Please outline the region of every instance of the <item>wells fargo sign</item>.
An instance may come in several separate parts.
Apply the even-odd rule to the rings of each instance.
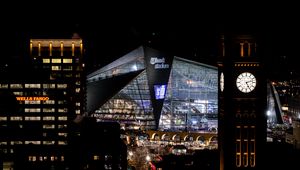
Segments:
[[[42,101],[49,100],[49,97],[38,97],[34,96],[36,97],[16,97],[16,100],[21,101]]]

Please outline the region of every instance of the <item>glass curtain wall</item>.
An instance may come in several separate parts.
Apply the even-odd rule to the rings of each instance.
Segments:
[[[217,68],[212,67],[175,57],[173,63],[168,85],[167,92],[161,114],[159,125],[159,130],[168,130],[172,131],[176,130],[197,131],[214,131],[217,129],[218,99],[218,88]]]

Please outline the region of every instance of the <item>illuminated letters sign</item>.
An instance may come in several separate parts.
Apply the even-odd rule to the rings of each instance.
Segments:
[[[154,85],[155,94],[155,98],[158,99],[164,99],[166,91],[166,85]]]
[[[21,101],[42,101],[49,100],[49,97],[16,97],[16,100]]]
[[[154,68],[157,69],[165,69],[169,68],[169,64],[165,64],[165,60],[164,56],[163,58],[152,57],[150,60],[150,64],[154,65]]]

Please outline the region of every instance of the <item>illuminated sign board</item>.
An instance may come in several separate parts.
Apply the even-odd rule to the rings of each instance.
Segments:
[[[165,62],[165,58],[161,58],[153,57],[150,59],[150,64],[154,65],[154,68],[157,69],[165,69],[169,68],[169,64],[166,64]]]
[[[39,97],[36,96],[32,97],[16,97],[16,100],[21,101],[42,101],[49,100],[49,97]]]
[[[164,99],[166,92],[166,85],[154,85],[155,95],[155,99]]]

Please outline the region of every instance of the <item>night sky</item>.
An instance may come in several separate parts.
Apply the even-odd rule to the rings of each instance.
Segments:
[[[2,44],[0,48],[2,52],[1,61],[2,65],[12,60],[15,62],[22,61],[18,58],[26,57],[30,38],[70,38],[74,32],[78,33],[83,39],[86,51],[87,72],[91,72],[107,64],[140,46],[143,45],[167,52],[173,55],[213,65],[215,64],[217,54],[216,49],[218,35],[224,31],[257,34],[263,37],[265,41],[265,47],[268,51],[265,56],[266,62],[266,70],[272,79],[278,75],[300,74],[300,69],[296,61],[298,58],[298,50],[300,46],[299,35],[300,26],[297,22],[297,16],[294,11],[279,6],[276,8],[262,8],[253,10],[249,7],[245,9],[240,9],[232,7],[227,9],[219,7],[209,11],[201,11],[205,7],[197,8],[183,12],[179,7],[174,9],[170,12],[162,7],[159,9],[154,8],[140,9],[134,11],[130,10],[131,13],[125,15],[126,10],[122,10],[121,13],[114,14],[114,11],[82,15],[78,19],[73,21],[65,19],[66,22],[54,22],[55,18],[52,19],[53,22],[36,21],[36,22],[31,21],[25,24],[19,18],[13,22],[7,22],[2,25]]]

